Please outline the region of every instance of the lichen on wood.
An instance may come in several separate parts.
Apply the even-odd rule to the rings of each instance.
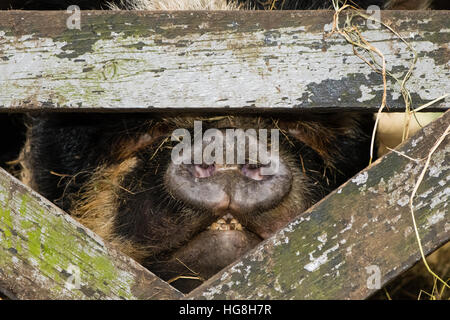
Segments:
[[[270,108],[277,110],[308,109],[325,111],[341,106],[355,110],[375,111],[379,106],[383,88],[380,75],[355,56],[350,45],[337,36],[325,37],[326,32],[331,31],[332,11],[266,12],[247,11],[231,12],[124,12],[90,11],[81,13],[81,30],[67,28],[66,22],[70,15],[64,12],[42,12],[2,11],[0,15],[0,111],[45,108],[56,110],[66,109],[111,111],[116,109],[139,110],[154,110],[180,108],[210,110]],[[415,106],[419,106],[450,92],[449,50],[450,34],[448,11],[382,11],[381,20],[401,33],[417,52],[419,59],[408,85]],[[362,23],[363,36],[383,52],[386,58],[388,70],[397,76],[407,71],[411,62],[411,54],[403,43],[386,29],[369,29]],[[387,103],[391,111],[404,109],[403,101],[397,84],[389,78]],[[448,110],[450,96],[426,110]]]
[[[0,291],[11,298],[28,299],[169,299],[179,298],[183,295],[134,261],[113,248],[98,236],[77,222],[50,202],[19,182],[0,168]]]

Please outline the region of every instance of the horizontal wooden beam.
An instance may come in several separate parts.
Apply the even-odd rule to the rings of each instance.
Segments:
[[[382,286],[413,265],[420,257],[408,201],[430,151],[450,123],[450,110],[402,145],[397,152],[391,152],[357,175],[324,199],[294,220],[275,235],[268,239],[237,262],[219,273],[189,294],[188,298],[203,299],[361,299],[369,296]],[[450,239],[449,187],[450,173],[450,135],[447,136],[432,155],[429,167],[414,199],[414,213],[425,254],[432,252]]]
[[[24,185],[0,168],[0,292],[13,299],[174,299],[181,298],[182,294],[130,258],[117,251],[95,234],[77,222],[47,200]]]
[[[213,111],[222,110],[308,110],[327,111],[345,108],[375,112],[380,104],[383,86],[381,76],[353,54],[351,45],[338,35],[326,37],[324,31],[330,31],[333,13],[329,11],[281,11],[175,12],[81,11],[80,29],[68,29],[76,15],[63,11],[0,11],[0,111],[26,111],[39,109],[83,111],[149,111],[181,108]],[[450,34],[450,11],[381,11],[381,20],[399,32],[416,49],[419,59],[407,85],[413,100],[414,108],[450,92],[449,50]],[[362,34],[385,55],[388,69],[398,77],[408,70],[412,56],[403,43],[385,28],[370,29],[361,21]],[[388,105],[391,111],[398,111],[404,108],[398,84],[388,79]],[[429,112],[449,109],[450,96],[430,107]]]

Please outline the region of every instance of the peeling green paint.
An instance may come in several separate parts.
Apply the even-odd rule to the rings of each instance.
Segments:
[[[328,110],[344,104],[348,108],[377,111],[383,90],[381,77],[353,55],[351,46],[339,37],[324,38],[323,33],[332,16],[329,12],[269,12],[213,12],[140,13],[118,12],[96,12],[82,13],[82,30],[67,30],[65,15],[47,12],[24,13],[27,23],[22,22],[20,14],[0,11],[0,34],[5,39],[0,46],[0,51],[5,59],[0,59],[0,73],[4,78],[0,92],[0,108],[30,109],[38,107],[55,108],[96,109],[209,108],[245,108],[250,100],[252,108],[267,108]],[[450,30],[442,30],[442,21],[448,21],[448,12],[434,13],[429,19],[427,14],[406,12],[400,13],[384,12],[383,17],[389,20],[392,16],[399,27],[412,30],[405,38],[417,50],[419,62],[408,84],[414,103],[420,105],[441,96],[449,91],[447,60],[449,56],[447,45],[450,35]],[[387,30],[363,30],[364,36],[378,44],[387,60],[388,68],[397,71],[409,69],[410,55]],[[387,103],[392,111],[403,110],[404,104],[399,90],[392,81],[388,81]],[[426,110],[447,110],[450,102],[449,98],[435,104]],[[54,21],[53,29],[41,24],[44,16]],[[14,22],[14,31],[8,24]],[[417,16],[418,22],[409,16]]]
[[[35,194],[27,190],[0,168],[0,283],[10,283],[8,290],[17,290],[23,285],[23,291],[15,292],[18,297],[40,299],[45,297],[55,299],[67,298],[86,299],[133,299],[145,297],[181,297],[180,293],[134,262],[104,244],[102,240],[94,237],[83,227]],[[70,272],[74,267],[80,269],[79,288],[70,288],[66,282],[73,276]],[[29,280],[35,280],[30,290]]]

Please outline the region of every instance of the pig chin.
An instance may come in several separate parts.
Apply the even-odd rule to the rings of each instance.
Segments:
[[[286,223],[293,216],[292,212],[288,217],[274,218],[272,210],[267,210],[254,217],[246,217],[234,211],[226,213],[208,226],[201,229],[182,246],[158,258],[158,262],[153,262],[149,265],[149,269],[184,293],[188,293],[224,268],[236,261]],[[234,217],[242,217],[242,225],[239,220]],[[264,228],[268,223],[270,227]]]
[[[236,220],[228,222],[221,218],[204,231],[199,233],[190,240],[186,245],[179,249],[173,254],[172,258],[183,263],[202,277],[206,279],[210,277],[237,259],[250,249],[259,243],[262,239],[254,233],[242,227]]]
[[[188,292],[192,290],[204,281],[212,276],[228,265],[232,263],[260,242],[263,239],[243,226],[230,214],[226,214],[215,222],[195,235],[190,241],[180,248],[173,252],[167,260],[156,263],[150,269],[171,283],[173,281],[175,286],[182,292]]]

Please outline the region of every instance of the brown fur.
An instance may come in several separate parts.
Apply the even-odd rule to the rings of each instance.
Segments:
[[[20,153],[18,160],[21,168],[19,176],[20,180],[25,184],[31,187],[32,188],[34,188],[33,184],[32,175],[31,169],[29,168],[27,159],[26,158],[27,154],[29,154],[31,149],[30,142],[31,141],[27,138],[23,147]]]
[[[115,223],[117,203],[118,199],[117,194],[121,186],[122,181],[126,174],[132,171],[138,161],[134,158],[129,158],[116,165],[108,167],[100,167],[93,175],[92,179],[84,186],[80,192],[80,199],[77,201],[71,214],[81,223],[134,259],[140,262],[146,255],[146,249],[130,240],[117,236],[115,229]]]
[[[349,116],[344,118],[339,116],[333,117],[328,117],[328,121],[326,125],[320,125],[319,119],[316,115],[311,120],[294,122],[280,122],[280,128],[289,130],[289,134],[307,145],[319,154],[324,159],[327,166],[334,167],[334,161],[338,158],[344,157],[346,155],[341,154],[339,150],[333,147],[339,136],[348,136],[353,137],[359,133],[354,131],[357,125],[355,117],[349,114]]]
[[[357,127],[355,118],[350,114],[345,119],[341,117],[334,117],[329,118],[326,126],[320,124],[320,116],[303,115],[302,121],[291,121],[275,119],[271,120],[272,126],[279,129],[285,134],[289,133],[294,138],[304,143],[317,152],[324,158],[329,166],[333,166],[334,159],[344,156],[336,149],[332,147],[338,136],[354,136],[358,134],[351,129]],[[187,128],[192,127],[195,120],[209,122],[214,121],[217,128],[226,127],[253,128],[254,124],[253,118],[249,121],[242,121],[243,117],[231,116],[220,116],[218,117],[178,117],[162,119],[155,127],[150,125],[147,134],[143,136],[131,137],[127,137],[118,142],[112,152],[112,156],[122,159],[126,159],[132,156],[136,153],[152,144],[155,138],[160,137],[164,135],[164,131],[169,132],[176,128]],[[266,121],[259,117],[258,123],[267,125]]]
[[[124,189],[122,183],[125,176],[132,171],[137,164],[136,154],[149,147],[157,137],[166,136],[175,128],[192,128],[194,120],[202,120],[214,123],[214,127],[220,128],[225,127],[252,128],[255,124],[254,116],[247,118],[240,116],[220,116],[218,117],[180,117],[166,118],[154,123],[150,122],[146,125],[148,129],[145,134],[124,137],[118,142],[113,144],[112,157],[119,160],[117,164],[100,166],[89,180],[81,189],[77,195],[73,196],[74,200],[70,213],[80,222],[133,258],[140,262],[151,253],[156,251],[154,247],[147,247],[134,241],[118,236],[115,227],[118,204],[118,193],[122,191],[130,193],[134,191]],[[328,127],[321,125],[317,122],[320,117],[305,115],[301,121],[293,121],[258,118],[257,123],[262,127],[270,127],[279,128],[290,134],[294,133],[293,138],[303,142],[321,155],[332,168],[335,160],[343,156],[332,145],[338,135],[353,135],[357,133],[349,131],[349,127],[355,124],[351,115],[339,124],[338,117],[334,121],[330,121]],[[267,237],[275,229],[280,227],[295,214],[308,208],[313,203],[307,199],[313,198],[309,190],[308,182],[303,179],[301,172],[305,172],[305,168],[299,168],[295,158],[288,154],[281,154],[282,158],[287,159],[295,181],[289,194],[280,204],[277,208],[264,212],[262,217],[254,220],[261,228],[265,228],[264,223],[266,217],[279,216],[280,226],[273,222],[265,232]],[[21,179],[28,184],[32,184],[31,177],[25,156],[22,156],[23,171]],[[167,228],[177,221],[166,221],[163,232],[167,232]],[[22,155],[29,152],[29,139],[25,146]],[[157,225],[152,232],[159,232]],[[186,211],[185,216],[191,214]],[[136,186],[141,182],[136,181]],[[179,242],[185,241],[184,237]]]
[[[239,4],[235,1],[219,0],[122,0],[121,7],[131,10],[234,10],[251,8],[255,5],[250,1]],[[383,9],[398,10],[424,10],[429,8],[434,0],[388,0],[385,4]],[[270,0],[268,1],[257,1],[258,4],[267,10],[276,9],[283,9],[284,1]],[[110,9],[116,10],[120,9],[117,5],[111,4]],[[331,0],[330,2],[330,10],[332,7]]]

